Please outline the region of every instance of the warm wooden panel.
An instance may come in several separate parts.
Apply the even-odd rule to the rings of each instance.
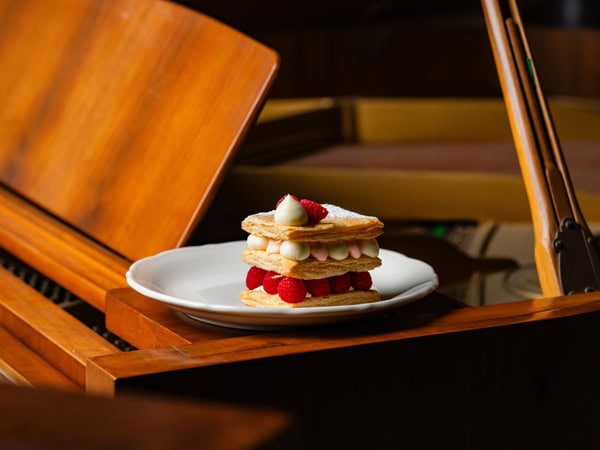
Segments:
[[[3,269],[0,272],[0,325],[18,338],[34,351],[59,370],[67,377],[81,387],[85,382],[85,369],[88,358],[118,352],[117,348],[111,345],[100,336],[56,305],[47,299],[9,272]]]
[[[10,191],[0,188],[0,238],[3,248],[19,259],[100,310],[104,310],[106,290],[126,285],[125,274],[131,262],[107,250],[96,242],[23,200]]]
[[[600,352],[596,342],[600,313],[590,314],[454,333],[449,333],[308,352],[290,353],[279,356],[231,361],[225,347],[208,364],[185,370],[123,380],[117,383],[117,398],[132,388],[174,393],[199,398],[281,408],[292,413],[294,418],[293,433],[275,447],[288,450],[312,448],[317,441],[320,448],[367,449],[429,449],[438,448],[475,449],[538,448],[562,450],[566,448],[595,449],[600,438],[597,423],[600,407],[594,400],[600,395]],[[410,314],[405,319],[406,335],[431,317]],[[351,337],[352,330],[328,329],[320,333],[337,341],[344,332]],[[281,335],[273,335],[268,350],[278,352]],[[185,362],[185,356],[171,351],[173,358]],[[362,337],[366,329],[351,328]]]
[[[254,408],[210,402],[188,401],[180,399],[159,398],[155,396],[130,395],[114,400],[60,392],[49,392],[5,386],[0,386],[0,409],[3,413],[3,419],[0,423],[0,447],[5,449],[88,450],[123,449],[133,450],[146,449],[182,449],[205,448],[213,450],[246,450],[262,448],[288,427],[291,421],[290,417],[278,410],[262,408]]]
[[[40,357],[12,335],[4,329],[0,327],[0,341],[2,344],[0,347],[0,380],[9,383],[40,388],[48,388],[72,391],[81,391],[81,387],[76,386],[74,383]]]
[[[141,349],[178,346],[210,340],[249,334],[250,332],[222,327],[207,325],[187,317],[183,314],[175,311],[163,303],[143,296],[129,288],[122,288],[107,292],[106,300],[106,325],[109,330],[121,337],[131,344]]]
[[[600,310],[600,297],[597,293],[564,297],[530,300],[470,308],[437,292],[424,299],[399,309],[380,320],[364,321],[333,327],[319,327],[279,332],[261,333],[197,342],[189,345],[142,350],[132,353],[112,354],[91,359],[88,365],[86,388],[91,392],[107,395],[112,395],[117,384],[121,381],[151,374],[174,372],[229,363],[351,347],[357,347],[438,335],[528,323],[574,316],[594,312]],[[146,316],[147,326],[151,326],[152,317]],[[214,332],[217,337],[220,332],[217,328]]]
[[[52,213],[132,260],[181,244],[209,204],[220,179],[221,173],[257,112],[278,66],[277,55],[271,50],[212,19],[167,1],[107,0],[86,1],[4,0],[0,2],[0,97],[3,103],[0,112],[0,177],[3,182]]]

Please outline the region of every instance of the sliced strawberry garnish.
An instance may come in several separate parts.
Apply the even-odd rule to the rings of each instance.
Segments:
[[[248,271],[246,277],[246,287],[251,290],[255,289],[263,284],[263,280],[266,273],[266,270],[253,266]]]
[[[303,280],[289,277],[283,277],[280,282],[278,286],[277,292],[280,298],[284,301],[288,303],[297,303],[302,301],[306,298],[307,290]]]
[[[300,203],[306,211],[308,216],[308,225],[314,225],[318,223],[325,218],[328,214],[328,210],[320,204],[311,200],[305,199],[301,199]]]
[[[272,271],[267,271],[263,279],[263,287],[266,293],[274,295],[277,294],[278,286],[283,277],[279,273]]]
[[[351,287],[351,279],[349,273],[345,273],[345,274],[337,276],[330,277],[331,291],[334,293],[343,293],[348,291]]]
[[[371,276],[369,272],[363,271],[365,272],[353,272],[350,274],[352,287],[356,290],[361,290],[366,291],[372,288],[372,280]]]
[[[328,296],[331,292],[331,288],[329,280],[326,278],[321,278],[323,279],[305,280],[306,287],[309,293],[313,296]]]

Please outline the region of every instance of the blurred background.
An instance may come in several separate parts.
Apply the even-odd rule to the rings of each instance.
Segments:
[[[498,96],[500,91],[479,0],[318,0],[288,1],[256,0],[251,2],[187,0],[178,0],[182,4],[210,15],[252,36],[278,51],[282,58],[281,70],[270,97],[303,97],[348,95],[421,97],[484,96]],[[534,56],[547,94],[600,98],[600,2],[596,0],[520,0],[519,4]]]

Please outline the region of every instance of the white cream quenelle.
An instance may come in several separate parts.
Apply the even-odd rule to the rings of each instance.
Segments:
[[[317,242],[289,241],[271,240],[262,236],[249,235],[247,239],[248,248],[255,250],[265,250],[267,254],[279,254],[289,259],[297,261],[303,261],[312,256],[315,260],[324,261],[329,258],[340,261],[350,257],[355,258],[359,258],[363,255],[375,258],[379,256],[379,246],[376,239],[346,242],[342,241],[333,242],[328,244]]]
[[[295,199],[290,195],[286,195],[276,208],[274,217],[275,223],[282,225],[295,226],[300,226],[305,225],[308,221],[308,216],[304,207]]]
[[[308,258],[311,254],[311,249],[309,244],[305,242],[291,241],[282,241],[279,251],[280,254],[285,257],[297,261],[302,261]]]
[[[338,242],[333,242],[328,244],[328,254],[329,258],[336,260],[342,260],[346,259],[349,255],[348,245],[344,242],[340,241]]]
[[[263,236],[259,236],[254,234],[250,234],[247,238],[247,244],[249,248],[259,250],[263,250],[267,248],[269,241],[269,239]]]
[[[365,255],[373,258],[378,257],[379,253],[379,245],[377,239],[370,239],[366,240],[362,240],[359,244],[361,253]]]

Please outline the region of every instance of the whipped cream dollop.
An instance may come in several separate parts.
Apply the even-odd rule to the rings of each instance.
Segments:
[[[344,242],[340,241],[338,242],[333,242],[328,244],[328,252],[329,258],[336,260],[342,260],[346,259],[349,255],[348,245]]]
[[[377,239],[371,239],[363,240],[359,242],[360,253],[370,257],[377,257],[379,254],[379,245]]]
[[[288,194],[284,198],[279,204],[275,210],[274,218],[277,224],[292,226],[300,226],[305,225],[308,221],[308,216],[304,208],[299,201],[298,201],[292,196]]]
[[[247,238],[247,244],[250,249],[259,250],[265,250],[267,247],[269,243],[269,239],[263,236],[259,236],[254,234],[250,234]]]
[[[291,225],[291,223],[285,223],[288,222],[304,221],[303,224],[306,224],[308,217],[304,208],[294,197],[288,194],[280,203],[277,208],[273,210],[256,213],[256,215],[274,215],[276,224]],[[329,211],[327,217],[336,218],[373,218],[374,216],[365,215],[345,209],[336,205],[330,204],[322,204],[320,205]],[[303,210],[301,212],[299,208]]]
[[[280,248],[279,253],[286,258],[297,261],[302,261],[306,259],[310,256],[311,252],[310,246],[307,242],[291,241],[282,241]]]
[[[247,239],[248,248],[255,250],[265,250],[267,254],[279,254],[289,259],[301,261],[311,257],[319,261],[325,261],[326,259],[341,260],[348,258],[359,258],[363,255],[375,258],[379,253],[379,246],[376,239],[372,239],[348,241],[339,241],[327,243],[273,240],[262,236],[250,234]],[[302,203],[296,197],[287,194],[278,204],[275,210],[259,213],[259,215],[274,215],[275,223],[290,226],[302,226],[307,224],[309,220],[308,214]],[[327,217],[336,218],[371,218],[373,217],[351,211],[332,204],[322,204],[321,206],[327,210]]]
[[[286,258],[298,261],[302,261],[312,257],[319,261],[324,261],[328,259],[341,260],[348,258],[359,258],[363,255],[374,258],[379,256],[379,244],[375,238],[362,240],[346,241],[337,241],[329,243],[296,241],[285,241],[266,238],[250,234],[247,239],[248,248],[255,250],[263,250],[268,254],[280,254]]]

